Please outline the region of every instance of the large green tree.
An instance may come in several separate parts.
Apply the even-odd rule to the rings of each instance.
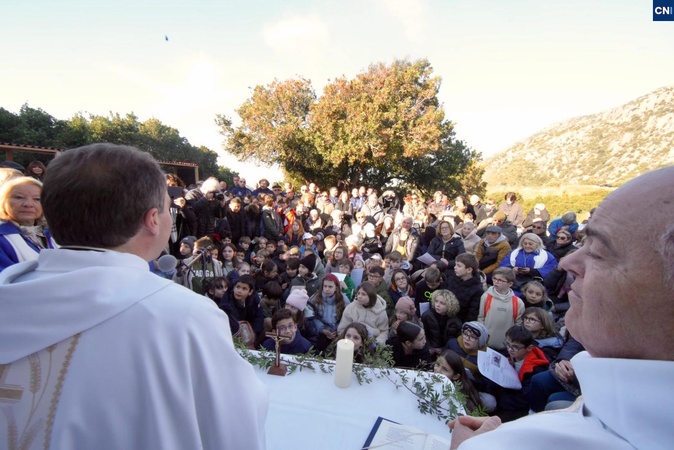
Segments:
[[[444,111],[437,97],[441,81],[440,77],[434,76],[429,61],[422,59],[417,61],[397,60],[390,65],[376,64],[352,79],[340,77],[326,86],[321,97],[317,99],[308,79],[294,79],[256,87],[251,97],[237,111],[242,123],[236,128],[230,118],[220,115],[216,119],[226,139],[226,150],[243,159],[254,159],[268,164],[277,163],[294,179],[317,181],[322,185],[345,181],[351,184],[396,185],[425,192],[440,188],[460,194],[459,176],[481,155],[467,148],[463,142],[456,140],[451,122],[445,119]]]
[[[237,113],[243,122],[236,128],[229,117],[222,115],[216,115],[216,122],[221,128],[221,132],[226,139],[226,150],[244,161],[250,160],[269,165],[277,162],[283,168],[288,178],[303,180],[317,179],[323,175],[324,161],[316,151],[312,141],[311,131],[307,122],[310,111],[316,100],[316,96],[309,80],[300,78],[283,81],[275,81],[267,86],[256,86],[251,97],[238,108]]]

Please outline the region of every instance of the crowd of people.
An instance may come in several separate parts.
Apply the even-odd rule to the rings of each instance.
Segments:
[[[435,192],[431,201],[425,201],[417,194],[398,195],[394,190],[362,186],[354,189],[322,188],[311,182],[296,191],[292,183],[274,184],[260,179],[255,190],[248,189],[245,178],[235,177],[233,187],[212,177],[188,190],[175,175],[167,175],[167,183],[174,188],[172,250],[179,261],[175,271],[164,275],[212,299],[228,315],[233,333],[242,336],[251,348],[276,346],[269,334],[277,332],[283,336],[279,350],[285,354],[315,352],[331,357],[336,341],[346,334],[360,336],[354,341],[358,360],[367,360],[376,346],[389,346],[395,366],[429,371],[442,366],[442,357],[460,359],[469,376],[459,384],[474,408],[479,407],[508,421],[525,415],[531,410],[541,410],[552,400],[571,401],[580,394],[572,379],[568,384],[548,382],[544,390],[533,377],[548,375],[550,362],[556,367],[557,357],[567,341],[575,342],[564,326],[568,287],[574,278],[558,268],[559,260],[578,246],[583,235],[572,211],[553,221],[541,203],[525,216],[514,192],[507,193],[499,206],[492,197],[483,202],[478,195],[450,199],[441,192]],[[507,355],[522,376],[523,388],[516,391],[500,388],[477,371],[477,352],[489,347]],[[563,354],[563,368],[573,355]],[[524,347],[528,352],[512,351]]]
[[[438,372],[457,384],[465,395],[467,411],[487,411],[492,418],[454,421],[453,449],[463,441],[535,412],[567,407],[586,391],[571,359],[587,348],[593,356],[637,358],[635,351],[616,349],[594,330],[603,319],[596,315],[598,306],[584,305],[583,316],[578,313],[582,285],[589,292],[602,288],[587,285],[589,258],[608,259],[622,251],[601,231],[621,206],[611,201],[595,228],[593,217],[581,225],[572,211],[553,220],[541,203],[525,214],[514,193],[507,193],[501,203],[474,195],[450,199],[440,191],[426,202],[417,194],[398,195],[394,190],[369,187],[322,190],[313,182],[296,190],[291,183],[271,184],[263,178],[254,191],[238,176],[231,187],[213,177],[188,188],[174,174],[162,175],[154,161],[134,149],[103,144],[67,151],[50,165],[27,174],[0,168],[0,293],[30,293],[28,303],[12,302],[0,329],[16,343],[17,336],[29,337],[19,351],[0,351],[0,363],[33,373],[38,359],[61,350],[60,361],[94,392],[102,380],[86,376],[91,360],[68,360],[80,337],[89,345],[79,351],[111,368],[129,357],[113,351],[106,362],[89,352],[121,330],[147,327],[148,312],[170,322],[179,318],[200,349],[195,366],[217,378],[216,371],[232,372],[230,384],[252,375],[232,347],[232,336],[239,336],[252,348],[273,349],[279,336],[281,353],[333,355],[337,339],[353,340],[356,362],[367,363],[378,346],[390,348],[395,367]],[[66,314],[79,297],[93,295],[93,306],[71,327],[61,325],[37,338],[9,323],[44,302],[44,293],[57,284],[65,287],[55,302]],[[505,389],[479,373],[478,352],[489,348],[504,354],[517,373],[522,389]],[[223,395],[239,406],[243,395],[248,403],[242,418],[260,446],[265,442],[258,425],[265,420],[260,391],[256,387]],[[218,422],[217,414],[203,422],[183,416],[194,427],[174,435],[190,447],[201,439],[242,444],[239,437],[201,429]],[[167,357],[165,371],[178,373],[172,383],[189,383],[190,374],[179,368],[194,352]],[[123,195],[104,183],[117,176],[144,196]],[[135,288],[121,294],[120,306],[108,306],[120,278]],[[648,334],[631,326],[618,332],[620,342]],[[63,401],[70,405],[93,407],[85,397],[70,393]],[[162,350],[130,340],[140,358]],[[226,371],[220,358],[209,362],[207,352],[227,348]],[[53,308],[44,308],[37,323],[54,325]],[[132,392],[120,398],[119,411],[130,412]],[[160,252],[175,256],[175,267],[159,264]],[[671,236],[664,234],[661,254],[671,257]],[[180,404],[179,394],[166,400],[153,397],[147,403]],[[141,389],[157,379],[148,373],[133,385]],[[666,183],[656,171],[647,193]],[[73,437],[67,429],[59,429],[51,439],[69,439]],[[97,293],[75,280],[96,279]],[[658,347],[649,359],[668,359]],[[108,178],[95,173],[103,167],[112,172]],[[145,441],[137,435],[125,438],[127,443]],[[622,195],[626,207],[634,203],[633,196]],[[670,319],[672,305],[663,303],[663,311]],[[77,207],[71,206],[73,191],[79,194]],[[661,231],[661,221],[653,220],[653,232]],[[125,173],[130,162],[138,165],[134,173]],[[120,375],[123,379],[135,378],[129,369]],[[166,412],[156,423],[173,421]],[[663,284],[671,283],[671,273],[665,272]],[[645,284],[636,279],[629,292]],[[588,362],[580,354],[578,360],[587,369]],[[165,442],[157,436],[150,447]],[[213,315],[214,307],[227,314]],[[595,404],[604,416],[611,414]],[[167,335],[165,346],[175,341]],[[204,342],[215,334],[216,342]]]

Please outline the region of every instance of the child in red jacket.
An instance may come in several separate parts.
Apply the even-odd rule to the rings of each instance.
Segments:
[[[518,373],[522,388],[518,390],[508,389],[502,389],[497,395],[497,409],[496,414],[501,418],[502,422],[510,421],[527,415],[529,410],[529,395],[531,387],[531,379],[533,375],[548,369],[549,362],[542,350],[535,346],[535,342],[530,331],[520,325],[515,325],[507,330],[504,346],[507,350],[510,362]]]

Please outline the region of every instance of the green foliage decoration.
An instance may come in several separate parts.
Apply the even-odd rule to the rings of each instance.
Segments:
[[[404,389],[416,397],[418,409],[422,414],[433,415],[439,420],[446,422],[454,419],[465,411],[466,397],[457,387],[445,377],[431,372],[398,370],[392,367],[393,362],[390,349],[385,346],[377,346],[373,355],[364,357],[364,364],[353,364],[353,371],[359,384],[369,384],[378,379],[387,380],[395,385],[395,389]],[[282,362],[288,366],[287,376],[296,372],[305,370],[330,374],[334,373],[335,361],[310,353],[289,356],[281,355]],[[240,355],[252,365],[267,371],[271,366],[275,358],[275,353],[263,349],[254,351],[247,349],[241,340],[235,340],[235,345]],[[473,411],[468,411],[470,415],[485,415],[484,409],[478,408]]]

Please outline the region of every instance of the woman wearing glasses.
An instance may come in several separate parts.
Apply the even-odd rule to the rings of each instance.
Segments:
[[[576,248],[573,244],[573,237],[571,233],[566,230],[559,230],[556,235],[555,240],[554,246],[550,249],[550,253],[559,261],[570,252]]]

